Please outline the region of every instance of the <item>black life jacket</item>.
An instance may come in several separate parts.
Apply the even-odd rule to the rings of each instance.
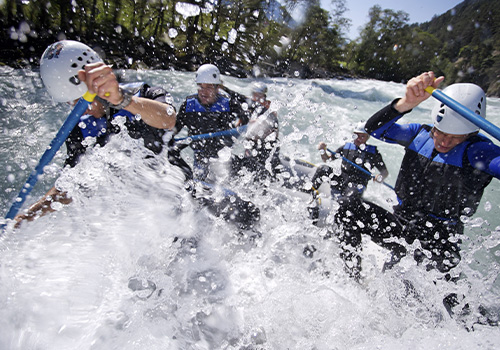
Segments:
[[[479,136],[473,136],[446,153],[439,153],[434,148],[434,141],[431,136],[431,126],[423,124],[418,133],[406,148],[406,153],[402,162],[395,188],[399,201],[399,205],[395,207],[395,211],[402,211],[406,215],[429,215],[438,219],[458,221],[461,215],[472,216],[476,211],[486,186],[490,183],[492,176],[473,168],[468,159],[467,150],[472,144],[484,140]]]

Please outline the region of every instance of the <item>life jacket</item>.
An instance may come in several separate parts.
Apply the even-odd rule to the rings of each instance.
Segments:
[[[83,137],[83,138],[92,137],[99,137],[105,135],[107,131],[108,126],[107,125],[107,121],[106,117],[96,118],[91,115],[83,115],[80,119],[78,126],[80,127]]]
[[[85,115],[80,118],[80,123],[78,124],[81,130],[82,134],[84,138],[89,137],[99,137],[106,134],[108,127],[108,122],[106,117],[96,118],[91,115]],[[120,86],[125,89],[133,92],[135,96],[141,97],[142,86],[145,84],[141,82],[134,83],[122,84]],[[136,116],[132,113],[123,109],[118,111],[112,117],[113,119],[119,116],[125,116],[131,122],[135,121]]]
[[[208,109],[204,106],[203,106],[195,95],[186,99],[186,113],[193,112],[230,112],[230,99],[221,95],[219,95],[215,103],[211,104]]]
[[[373,145],[369,145],[365,144],[365,148],[364,148],[363,152],[360,152],[357,158],[362,158],[363,161],[367,156],[369,154],[375,155],[377,151],[377,147]],[[343,149],[346,150],[356,150],[356,151],[361,148],[357,147],[354,143],[349,142],[344,145]]]
[[[377,146],[364,144],[365,148],[362,150],[353,143],[349,142],[344,145],[341,152],[345,158],[363,168],[369,172],[372,172],[376,165],[375,155],[377,154]],[[342,163],[342,177],[344,180],[344,185],[348,186],[349,183],[354,184],[360,188],[360,192],[363,192],[371,178],[368,174],[357,168],[345,160]],[[368,163],[370,167],[366,167]]]
[[[258,101],[254,101],[250,100],[246,103],[248,104],[248,109],[249,111],[251,116],[258,116],[263,114],[267,112],[269,108],[264,106],[260,103]]]
[[[402,162],[395,188],[399,203],[395,208],[396,211],[401,210],[408,215],[429,215],[438,219],[445,220],[458,221],[461,215],[472,216],[476,211],[485,188],[491,182],[492,176],[473,168],[468,159],[467,150],[472,144],[483,140],[479,135],[473,136],[446,153],[439,153],[434,148],[434,141],[431,136],[431,125],[422,125],[417,134],[406,148],[406,152]]]
[[[181,109],[177,116],[177,122],[176,127],[179,131],[185,125],[188,130],[188,135],[195,135],[226,130],[233,128],[237,117],[234,113],[230,98],[223,95],[218,95],[216,102],[208,106],[202,105],[195,94],[187,97],[184,106],[184,110]],[[203,139],[191,142],[190,146],[195,153],[195,161],[205,161],[209,159],[217,157],[218,151],[224,147],[232,145],[233,141],[231,136],[223,136],[223,137]]]

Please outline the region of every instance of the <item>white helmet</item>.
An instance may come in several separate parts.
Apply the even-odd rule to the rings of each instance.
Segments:
[[[432,111],[432,116],[435,128],[445,133],[455,135],[463,135],[475,132],[479,130],[479,127],[466,119],[446,105],[439,101],[437,101]],[[486,96],[483,90],[477,85],[469,83],[452,84],[443,90],[446,95],[460,103],[480,116],[486,119]]]
[[[252,93],[268,94],[267,93],[268,89],[266,85],[264,83],[260,82],[255,82],[252,86]]]
[[[353,131],[353,133],[362,133],[367,134],[366,130],[365,129],[365,124],[364,122],[361,122],[357,123]]]
[[[220,72],[219,70],[215,65],[211,64],[205,64],[201,66],[200,66],[196,74],[196,83],[199,84],[221,84],[220,76]]]
[[[40,72],[42,80],[48,91],[55,101],[60,102],[68,102],[80,98],[87,90],[87,86],[78,79],[78,71],[83,69],[86,64],[102,61],[98,54],[88,46],[76,41],[64,40],[55,43],[49,46],[42,55],[40,65]]]

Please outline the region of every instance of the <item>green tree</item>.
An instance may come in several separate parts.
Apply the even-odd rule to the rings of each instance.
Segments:
[[[284,57],[287,63],[291,64],[295,63],[312,71],[323,71],[323,74],[333,71],[338,70],[341,53],[340,47],[343,41],[338,24],[331,22],[331,18],[328,12],[320,7],[319,1],[310,1],[306,9],[303,21],[290,33],[289,42],[286,47]]]
[[[497,81],[500,72],[498,62],[500,58],[498,54],[498,47],[500,47],[500,9],[496,1],[482,0],[464,1],[453,9],[440,16],[435,17],[431,21],[421,24],[420,28],[432,34],[440,41],[441,47],[438,53],[433,69],[442,71],[446,78],[445,83],[450,84],[456,82],[470,82],[478,84],[488,93],[498,95],[500,91]]]
[[[360,40],[359,44],[356,49],[355,60],[358,66],[357,69],[360,74],[371,78],[382,79],[387,79],[392,75],[391,73],[394,62],[393,52],[398,46],[405,34],[402,30],[406,28],[409,16],[406,12],[402,11],[395,12],[389,9],[382,9],[378,4],[369,9],[369,21],[361,31]]]
[[[351,19],[345,18],[345,12],[348,10],[346,6],[346,0],[330,0],[330,22],[332,26],[336,26],[338,31],[342,37],[345,37],[351,26]]]
[[[389,65],[391,63],[390,71],[385,72],[390,79],[397,81],[405,81],[412,77],[429,70],[436,60],[436,52],[438,52],[440,45],[439,40],[433,35],[423,31],[417,27],[404,27],[396,32],[396,37],[398,40],[394,45],[391,52],[387,53]]]

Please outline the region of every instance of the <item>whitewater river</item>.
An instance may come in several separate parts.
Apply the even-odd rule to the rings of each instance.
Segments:
[[[359,284],[345,275],[336,240],[324,239],[328,227],[313,227],[307,213],[308,198],[270,183],[267,191],[243,178],[230,188],[260,207],[262,217],[255,230],[263,235],[253,241],[233,225],[211,215],[182,188],[182,174],[161,156],[154,160],[146,160],[136,141],[121,133],[102,149],[94,148],[76,168],[61,170],[65,149],[58,153],[26,202],[31,204],[57,182],[74,197],[72,204],[15,230],[9,227],[0,240],[0,349],[385,349],[497,349],[500,342],[500,327],[475,324],[482,306],[495,316],[500,311],[500,182],[494,179],[486,191],[476,215],[467,223],[461,263],[455,272],[463,277],[456,283],[445,282],[437,272],[426,272],[408,257],[390,272],[382,273],[379,266],[386,253],[373,247],[365,236],[363,281]],[[402,84],[365,80],[306,80],[279,78],[265,80],[281,125],[281,151],[290,158],[322,163],[315,145],[324,140],[333,150],[350,139],[353,126],[405,92]],[[68,105],[54,103],[44,89],[37,71],[0,68],[0,213],[3,218],[10,205],[69,112]],[[123,81],[145,81],[153,85],[162,85],[172,93],[177,109],[185,97],[196,90],[193,73],[166,71],[124,71]],[[403,151],[401,147],[370,140],[378,146],[389,168],[388,184],[394,185]],[[450,318],[442,303],[443,297],[453,291],[463,296],[471,311],[459,319]],[[389,209],[396,197],[388,187],[371,183],[365,196]],[[430,122],[431,99],[406,117],[404,121]],[[500,99],[488,98],[487,118],[500,126]],[[249,95],[251,79],[224,78],[230,88]],[[302,254],[307,244],[317,247],[312,258]],[[229,158],[230,150],[221,153],[221,160]],[[407,290],[409,280],[415,289]]]

